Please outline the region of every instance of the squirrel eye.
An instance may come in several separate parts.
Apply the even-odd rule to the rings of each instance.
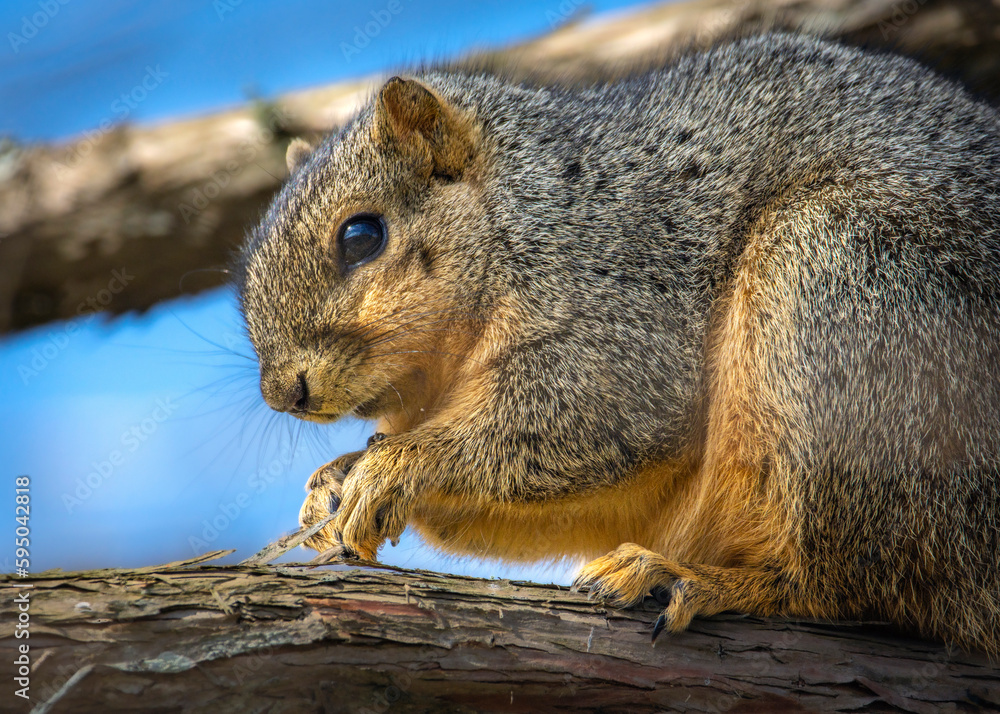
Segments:
[[[344,222],[339,230],[338,241],[339,251],[346,269],[350,270],[377,257],[385,247],[386,241],[386,230],[383,222],[378,216],[367,214],[360,214],[351,217]]]

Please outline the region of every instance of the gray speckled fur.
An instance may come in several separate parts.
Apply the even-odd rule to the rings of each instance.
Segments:
[[[711,318],[753,236],[766,247],[760,260],[762,304],[779,305],[778,313],[757,315],[760,402],[769,419],[769,486],[794,513],[806,581],[838,601],[854,590],[844,614],[870,614],[917,622],[925,630],[996,649],[1000,577],[1000,124],[995,111],[971,98],[963,89],[909,60],[790,35],[766,35],[681,58],[673,66],[616,84],[580,90],[511,86],[499,77],[427,72],[418,77],[454,104],[474,112],[487,156],[478,212],[459,234],[423,193],[400,195],[399,166],[365,146],[372,105],[320,147],[287,184],[242,252],[241,295],[249,331],[265,372],[297,349],[311,346],[354,298],[317,247],[329,231],[322,217],[346,195],[388,196],[440,225],[437,235],[425,237],[458,296],[484,314],[506,297],[531,308],[533,319],[495,365],[495,387],[484,407],[493,435],[458,445],[494,474],[495,498],[547,498],[625,479],[642,460],[678,452],[695,438],[705,394],[705,341]],[[458,473],[451,488],[472,487]]]

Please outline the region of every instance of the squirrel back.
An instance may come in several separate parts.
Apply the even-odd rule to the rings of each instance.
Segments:
[[[694,615],[734,609],[763,614],[885,618],[928,634],[996,651],[1000,642],[1000,375],[1000,123],[994,110],[912,60],[795,35],[769,34],[721,45],[638,77],[583,89],[513,85],[496,76],[433,71],[388,82],[354,120],[314,150],[291,149],[292,176],[243,249],[238,281],[248,330],[260,360],[262,394],[273,407],[313,421],[332,421],[347,413],[375,419],[387,439],[314,475],[302,520],[311,523],[339,506],[337,520],[312,541],[318,549],[336,546],[369,557],[410,523],[442,550],[521,560],[610,554],[583,568],[579,584],[622,604],[664,587],[673,595],[658,627],[681,630]]]

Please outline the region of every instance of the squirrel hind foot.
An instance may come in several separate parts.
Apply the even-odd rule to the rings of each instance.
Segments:
[[[625,543],[610,553],[589,563],[582,568],[574,583],[574,589],[588,589],[590,598],[598,599],[613,607],[627,607],[639,604],[649,594],[665,607],[654,626],[653,641],[664,630],[677,633],[686,629],[694,617],[711,615],[728,610],[760,616],[784,615],[831,616],[835,614],[816,602],[799,602],[802,590],[794,586],[796,579],[789,569],[777,567],[727,567],[677,563],[634,543]]]
[[[690,597],[688,593],[698,591],[694,573],[689,569],[643,547],[632,543],[625,543],[607,555],[593,561],[582,568],[573,585],[574,590],[587,589],[589,598],[599,600],[612,607],[623,608],[638,605],[649,594],[666,607],[655,622],[652,634],[653,642],[665,628],[673,633],[684,630],[699,611],[699,599]]]
[[[662,556],[633,543],[625,543],[610,553],[586,564],[579,572],[573,584],[573,590],[587,590],[589,599],[599,600],[613,607],[625,608],[637,605],[655,589],[669,588],[677,578],[677,573],[669,567],[669,562]]]

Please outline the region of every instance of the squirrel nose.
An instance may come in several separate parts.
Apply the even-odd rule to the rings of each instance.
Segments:
[[[294,387],[290,396],[291,408],[286,410],[288,411],[301,413],[309,410],[309,399],[310,395],[306,379],[305,372],[300,372],[297,377]]]
[[[305,371],[302,371],[283,384],[276,384],[272,383],[266,386],[262,385],[262,392],[269,405],[277,411],[299,414],[308,412],[310,408],[310,393]]]

